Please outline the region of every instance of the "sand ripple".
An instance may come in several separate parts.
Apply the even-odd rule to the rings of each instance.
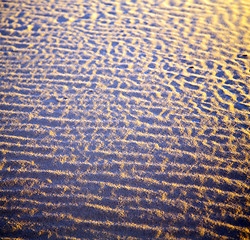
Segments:
[[[54,1],[5,0],[0,2],[0,171],[0,236],[7,239],[130,239],[249,239],[250,211],[249,153],[250,149],[250,103],[249,26],[250,4],[248,0],[186,0],[87,1]]]

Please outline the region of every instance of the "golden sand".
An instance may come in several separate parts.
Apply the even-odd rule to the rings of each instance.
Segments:
[[[249,167],[250,145],[250,30],[250,2],[246,0],[129,0],[92,0],[69,1],[43,0],[1,0],[0,5],[0,210],[0,238],[5,239],[234,239],[250,239],[250,194]]]

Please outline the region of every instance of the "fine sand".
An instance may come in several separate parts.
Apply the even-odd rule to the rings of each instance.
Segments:
[[[249,175],[250,131],[250,0],[244,0],[26,0],[0,0],[0,239],[211,239],[250,239],[250,179]]]

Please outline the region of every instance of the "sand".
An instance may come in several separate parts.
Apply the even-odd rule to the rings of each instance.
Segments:
[[[250,140],[250,2],[246,0],[158,0],[90,0],[47,0],[0,0],[0,7],[0,218],[0,236],[5,239],[250,239],[250,189],[249,172]]]

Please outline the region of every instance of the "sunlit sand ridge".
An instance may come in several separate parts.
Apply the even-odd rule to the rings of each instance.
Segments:
[[[249,28],[250,2],[246,0],[192,0],[160,1],[155,0],[55,1],[1,0],[0,5],[1,19],[0,32],[0,179],[0,236],[4,239],[14,238],[25,239],[152,239],[250,239],[249,165],[250,143],[250,84],[249,59],[250,33]]]

